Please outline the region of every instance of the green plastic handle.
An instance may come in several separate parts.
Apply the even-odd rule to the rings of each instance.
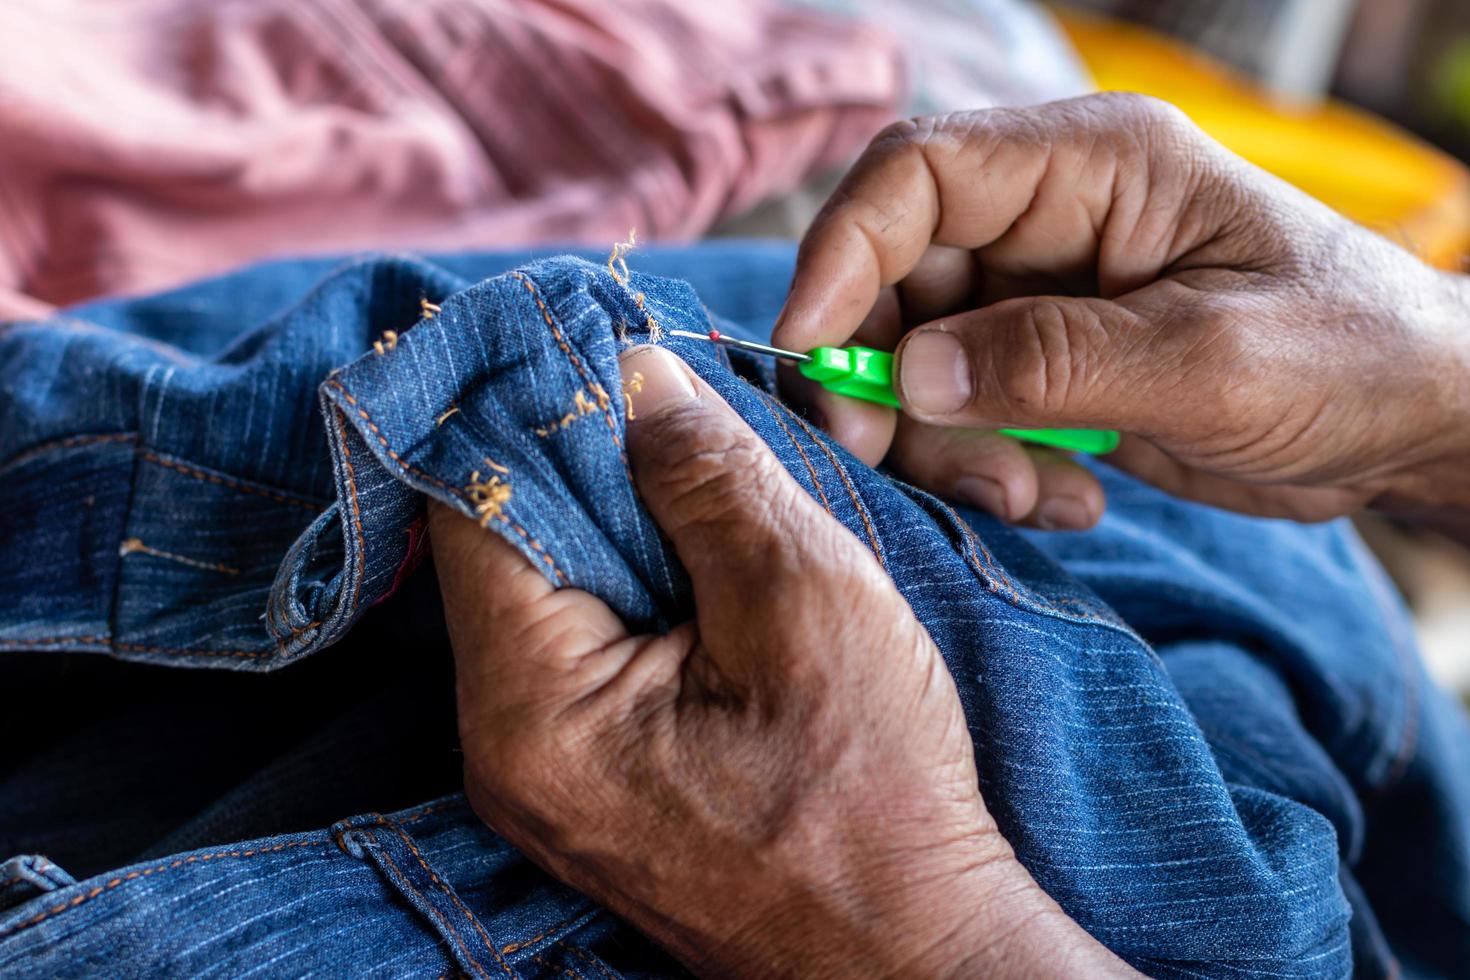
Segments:
[[[891,353],[859,346],[845,348],[817,347],[807,352],[812,360],[798,364],[800,372],[829,390],[845,396],[895,407],[900,405],[892,384],[894,358]],[[1120,438],[1117,432],[1109,430],[1046,429],[1026,430],[1002,429],[1003,434],[1036,444],[1095,455],[1107,454],[1117,448]]]

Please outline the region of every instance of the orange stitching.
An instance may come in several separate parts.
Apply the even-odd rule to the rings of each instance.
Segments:
[[[431,805],[420,810],[398,821],[401,824],[416,822],[432,814],[457,805],[458,800],[450,801]]]
[[[430,912],[448,931],[467,960],[480,976],[488,976],[483,968],[467,949],[461,936],[455,928],[433,904],[425,899],[424,905]],[[393,860],[389,852],[379,846],[379,854],[391,870],[392,875],[406,888],[423,897],[421,891],[411,883]],[[376,845],[376,835],[369,834]]]
[[[809,473],[823,505],[829,515],[833,515],[833,510],[817,475],[816,471],[807,454],[790,429],[780,417],[779,413],[773,410],[767,405],[767,411],[783,430],[799,454]],[[757,388],[756,390],[767,401],[773,403],[779,408],[785,410],[785,406],[764,391]]]
[[[229,487],[238,491],[263,497],[316,513],[322,512],[323,508],[319,505],[273,492],[248,486],[229,478],[205,472],[162,457],[154,453],[145,451],[141,454],[143,459],[200,480]]]
[[[644,316],[650,342],[658,343],[663,335],[663,328],[655,319],[645,306],[645,294],[641,292],[634,293],[630,287],[631,275],[625,256],[637,247],[636,229],[630,229],[627,241],[614,244],[607,262],[608,271],[612,277],[633,299],[636,306]],[[617,333],[619,340],[625,344],[629,342],[626,322],[620,319]]]
[[[558,345],[587,385],[599,395],[599,405],[604,408],[604,415],[612,438],[619,451],[631,485],[633,479],[630,464],[622,443],[618,435],[615,421],[606,395],[593,379],[573,352],[557,326],[533,282],[522,273],[512,272],[512,276],[521,281],[534,300],[545,322],[551,330]]]
[[[340,392],[350,405],[352,405],[373,432],[388,454],[400,468],[434,484],[452,495],[462,500],[468,500],[462,491],[420,470],[403,460],[389,445],[386,439],[365,410],[360,407],[354,397],[336,380],[331,380],[326,383]],[[544,558],[557,578],[565,583],[569,581],[538,541],[532,537],[519,525],[502,515],[500,519],[512,527]]]
[[[854,506],[863,524],[873,551],[882,568],[886,571],[886,564],[877,539],[875,531],[867,512],[861,502],[853,484],[833,452],[814,434],[805,421],[793,413],[792,416],[828,458],[847,490]]]
[[[272,656],[269,651],[248,651],[244,650],[224,651],[178,648],[165,648],[126,643],[115,643],[107,636],[76,636],[72,637],[53,637],[33,639],[0,639],[0,648],[27,650],[38,647],[63,646],[70,644],[97,644],[106,646],[112,651],[134,652],[213,657],[260,658]]]
[[[942,501],[938,502],[961,529],[971,552],[972,559],[984,577],[998,580],[1009,593],[1013,601],[1020,602],[1021,598],[1018,590],[1005,571],[995,559],[983,541],[973,529],[946,503]],[[980,554],[984,555],[984,565],[980,565]]]
[[[454,891],[441,881],[426,861],[410,836],[398,826],[391,824],[386,825],[399,835],[436,886],[440,888],[460,911],[469,919],[495,957],[507,976],[514,978],[515,974],[481,924],[478,918],[467,909]]]
[[[144,543],[139,537],[129,537],[122,541],[119,547],[119,557],[131,554],[142,554],[206,570],[216,571],[233,576],[241,574],[240,569],[221,563],[213,563],[154,548]]]
[[[504,954],[509,954],[533,945],[565,927],[585,914],[587,910],[583,909],[577,912],[528,939],[507,944],[503,948]]]
[[[350,450],[345,429],[345,418],[339,408],[336,415],[346,471],[354,527],[358,550],[352,598],[349,609],[355,610],[359,599],[366,561],[364,533],[362,527],[355,478],[355,473],[350,457]]]
[[[564,962],[563,963],[559,972],[563,976],[570,976],[578,980],[587,980],[575,968]],[[547,971],[555,970],[555,967],[547,960],[537,954],[531,954],[530,957],[533,961]]]
[[[599,973],[611,980],[620,980],[600,960],[578,946],[569,944],[563,940],[558,940],[554,945],[571,952],[580,959],[596,968]]]
[[[34,925],[68,909],[76,907],[104,892],[118,887],[128,881],[161,873],[192,863],[225,857],[248,857],[281,851],[293,847],[319,846],[325,842],[318,840],[288,842],[265,848],[218,852],[179,859],[167,864],[145,869],[135,870],[112,879],[104,885],[98,886],[13,927],[0,933],[1,939]]]
[[[0,464],[0,470],[8,469],[27,461],[34,457],[56,451],[87,445],[118,442],[129,442],[137,440],[137,433],[115,433],[69,437],[45,443],[21,452]]]

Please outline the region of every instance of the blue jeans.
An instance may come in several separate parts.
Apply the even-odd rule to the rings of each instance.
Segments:
[[[691,615],[689,583],[632,490],[625,456],[617,339],[647,340],[651,325],[706,330],[716,309],[721,330],[761,332],[779,304],[792,257],[785,246],[726,244],[643,254],[626,285],[603,266],[561,256],[478,282],[525,257],[498,255],[272,263],[161,296],[83,306],[45,323],[0,326],[0,464],[9,493],[0,500],[0,649],[98,652],[129,661],[259,672],[287,665],[340,641],[375,606],[437,617],[404,601],[425,553],[424,495],[478,517],[557,583],[595,592],[637,630],[661,630]],[[1021,533],[866,468],[773,398],[769,366],[698,342],[664,338],[754,426],[801,485],[875,554],[939,645],[960,689],[986,802],[1029,871],[1085,929],[1147,974],[1166,976],[1405,974],[1458,976],[1470,968],[1470,747],[1464,717],[1423,675],[1400,604],[1346,523],[1307,527],[1239,517],[1172,500],[1099,464],[1110,512],[1089,534]],[[0,970],[67,975],[97,970],[429,973],[666,975],[678,967],[607,912],[543,876],[452,797],[397,813],[346,818],[330,828],[169,854],[79,881],[41,856],[15,858],[0,875]],[[427,653],[403,648],[395,669],[410,673]]]

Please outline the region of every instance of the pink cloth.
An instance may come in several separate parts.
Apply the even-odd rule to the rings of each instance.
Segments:
[[[890,37],[864,25],[749,0],[114,0],[5,0],[0,15],[0,317],[32,315],[98,294],[161,287],[269,254],[355,249],[491,247],[567,241],[613,242],[635,227],[647,238],[689,239],[715,222],[848,157],[891,117],[902,96],[902,68]]]

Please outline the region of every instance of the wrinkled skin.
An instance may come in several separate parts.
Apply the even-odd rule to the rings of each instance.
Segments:
[[[554,588],[522,555],[472,521],[436,504],[430,528],[456,660],[460,726],[468,796],[478,815],[548,871],[616,910],[700,974],[758,976],[1106,976],[1131,972],[1069,920],[1029,877],[997,830],[978,791],[974,753],[954,686],[935,645],[869,551],[806,494],[741,418],[672,354],[641,347],[624,356],[623,373],[644,375],[627,440],[639,493],[692,576],[698,616],[665,636],[631,636],[611,610],[587,592]]]
[[[640,493],[692,575],[698,617],[667,635],[635,637],[592,595],[554,588],[510,546],[452,511],[431,504],[433,546],[455,652],[467,793],[479,816],[550,872],[613,908],[702,975],[1109,976],[1130,971],[1064,916],[1017,862],[978,794],[974,756],[954,687],[931,640],[866,549],[806,496],[724,402],[668,353],[644,348],[628,354],[645,378],[627,443]],[[1464,286],[1227,153],[1162,104],[1134,96],[1099,96],[1029,109],[969,113],[899,124],[876,139],[808,233],[774,342],[795,349],[857,341],[897,351],[902,412],[831,396],[786,376],[786,390],[865,461],[887,460],[917,482],[1014,520],[1057,529],[1090,527],[1105,507],[1097,480],[1069,458],[987,432],[1005,426],[1108,426],[1128,433],[1112,462],[1176,493],[1243,511],[1315,521],[1376,504],[1449,522],[1470,511],[1470,299]]]
[[[1008,426],[1117,428],[1128,434],[1110,462],[1179,495],[1261,515],[1321,520],[1373,505],[1444,516],[1470,504],[1470,297],[1462,277],[1444,274],[1224,150],[1168,105],[1136,95],[1102,95],[1026,109],[963,113],[896,124],[876,139],[831,199],[803,241],[791,293],[773,342],[794,349],[856,341],[895,350],[903,412],[833,396],[790,374],[784,384],[842,442],[871,464],[884,458],[916,482],[1014,521],[1061,528],[1090,527],[1105,506],[1097,481],[1063,454],[1023,446],[986,430]]]

